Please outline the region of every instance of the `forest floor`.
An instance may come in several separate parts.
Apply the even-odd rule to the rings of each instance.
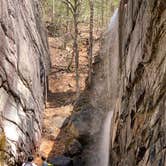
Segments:
[[[51,69],[50,73],[48,77],[49,83],[48,97],[47,99],[46,108],[44,114],[43,129],[43,133],[41,143],[36,157],[35,162],[38,166],[40,166],[42,161],[41,162],[40,156],[43,155],[47,157],[47,158],[51,158],[57,156],[63,155],[65,150],[65,145],[67,141],[70,137],[70,133],[66,129],[64,126],[73,112],[73,105],[76,99],[75,90],[76,92],[74,65],[74,61],[70,71],[67,70],[67,67],[72,56],[72,48],[70,45],[63,49],[63,40],[59,37],[54,38],[49,36],[49,42],[51,61]],[[88,38],[88,28],[83,27],[81,33],[79,46],[80,56],[79,62],[80,64],[79,70],[80,74],[80,88],[82,92],[85,87],[85,79],[87,78],[88,68],[87,46],[86,42]],[[100,32],[95,31],[94,55],[98,54],[99,48],[99,36]]]

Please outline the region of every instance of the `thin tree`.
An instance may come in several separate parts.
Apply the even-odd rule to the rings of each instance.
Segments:
[[[54,22],[55,9],[55,0],[52,0],[52,22]]]
[[[89,59],[88,57],[89,61],[89,75],[88,82],[89,86],[91,85],[92,81],[92,64],[93,50],[93,29],[94,15],[94,0],[89,0],[90,13],[90,17],[89,26],[90,24],[89,29],[89,44],[88,55]]]
[[[63,0],[63,1],[68,7],[73,17],[74,25],[74,34],[73,38],[74,36],[73,47],[73,51],[75,58],[75,65],[76,81],[76,96],[78,97],[80,93],[79,77],[79,57],[78,42],[78,26],[79,20],[80,8],[82,0]]]

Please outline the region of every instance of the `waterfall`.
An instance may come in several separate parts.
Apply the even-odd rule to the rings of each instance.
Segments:
[[[108,30],[111,31],[114,27],[117,21],[118,17],[118,7],[114,12],[113,16],[111,18],[110,22],[108,26]]]
[[[104,122],[102,134],[101,139],[100,150],[99,154],[100,152],[100,166],[108,166],[109,164],[109,158],[110,142],[110,136],[111,126],[111,122],[113,114],[113,111],[109,111],[106,118]]]
[[[110,23],[108,27],[108,35],[106,39],[106,49],[106,58],[107,56],[105,63],[105,72],[107,75],[107,94],[108,92],[107,100],[109,100],[109,104],[107,106],[108,113],[104,121],[102,130],[99,150],[100,162],[100,166],[109,166],[110,148],[111,122],[113,114],[113,111],[109,111],[112,110],[114,109],[110,106],[114,105],[112,103],[116,102],[117,98],[116,95],[117,97],[118,84],[117,86],[118,74],[119,67],[118,64],[118,31],[118,9],[116,9],[112,17],[111,18]]]

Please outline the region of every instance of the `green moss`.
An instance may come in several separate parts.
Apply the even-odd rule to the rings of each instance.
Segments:
[[[5,153],[4,152],[6,145],[6,137],[4,132],[0,133],[0,165],[3,166],[4,164]]]

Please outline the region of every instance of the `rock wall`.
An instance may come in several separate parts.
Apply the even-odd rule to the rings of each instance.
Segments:
[[[119,22],[118,27],[115,33],[117,37],[113,37],[110,32],[110,37],[114,40],[105,40],[110,43],[106,47],[109,53],[103,55],[107,72],[106,76],[108,91],[108,98],[107,103],[110,103],[107,110],[114,110],[114,116],[112,120],[112,126],[110,158],[110,165],[117,166],[130,166],[137,165],[141,166],[150,165],[159,165],[164,166],[166,163],[166,103],[166,53],[165,45],[166,41],[166,2],[162,0],[155,0],[151,1],[145,0],[140,0],[136,1],[130,0],[127,1],[121,0],[119,8]],[[116,23],[113,27],[117,27]]]
[[[108,111],[114,111],[111,128],[110,166],[165,166],[166,162],[166,45],[166,1],[162,0],[136,0],[121,0],[118,13],[116,12],[109,26],[109,30],[105,35],[105,39],[99,60],[94,64],[93,79],[93,83],[89,95],[91,104],[96,113],[92,115],[99,113],[99,119],[103,119],[105,113],[105,116]],[[96,128],[101,129],[101,124],[99,120],[95,120]],[[95,155],[96,164],[100,159],[100,153],[97,159],[96,154]],[[85,146],[85,153],[89,152],[88,147]],[[91,148],[92,154],[95,148]],[[91,119],[91,124],[93,121],[91,117]],[[92,163],[95,163],[94,159]],[[91,166],[94,164],[88,164]],[[96,132],[101,133],[96,130]]]
[[[34,151],[38,144],[41,136],[41,128],[42,112],[44,108],[44,93],[46,76],[49,70],[49,59],[48,52],[47,37],[41,21],[41,7],[38,0],[0,0],[0,118],[1,134],[4,139],[5,137],[4,145],[0,146],[0,153],[4,153],[1,156],[0,162],[3,162],[4,157],[6,165],[15,165],[22,160],[24,156]]]

